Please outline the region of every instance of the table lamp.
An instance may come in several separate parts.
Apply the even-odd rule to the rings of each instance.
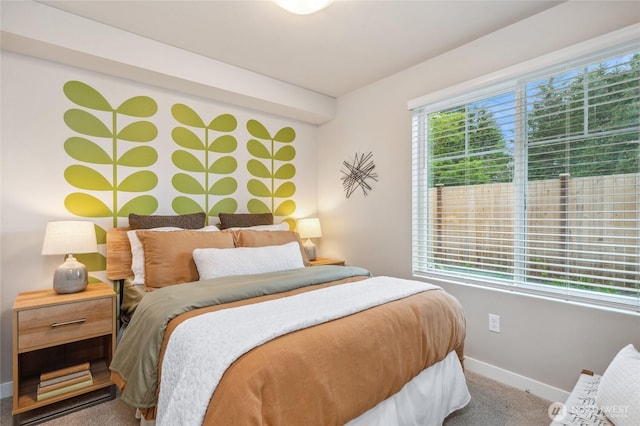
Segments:
[[[307,218],[297,220],[297,231],[301,238],[307,238],[303,243],[303,247],[309,260],[316,260],[316,247],[311,240],[311,238],[317,238],[322,237],[322,234],[320,222],[318,218]]]
[[[73,254],[97,252],[95,226],[92,222],[80,221],[49,221],[47,226],[41,255],[67,255],[66,261],[55,269],[53,281],[53,287],[57,294],[73,293],[83,291],[88,285],[88,276],[86,266],[76,260]]]

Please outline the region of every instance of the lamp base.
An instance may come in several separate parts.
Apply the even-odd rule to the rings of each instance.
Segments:
[[[80,292],[86,289],[88,282],[88,275],[85,265],[79,262],[70,253],[64,263],[57,268],[54,273],[53,288],[57,294],[64,294]]]
[[[312,261],[316,259],[316,247],[310,239],[307,239],[302,245],[305,252],[309,261]]]

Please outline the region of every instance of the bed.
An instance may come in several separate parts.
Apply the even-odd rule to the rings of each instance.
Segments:
[[[123,312],[127,324],[110,367],[112,378],[121,391],[121,399],[140,410],[143,424],[228,424],[335,425],[441,424],[446,415],[468,404],[469,396],[462,370],[465,332],[464,314],[457,300],[435,285],[389,277],[374,277],[365,269],[348,266],[309,266],[296,233],[266,226],[262,229],[195,230],[114,228],[107,232],[107,277],[120,283]],[[142,242],[146,282],[136,282],[133,264],[140,255],[132,246],[132,230]],[[166,259],[181,259],[177,265]]]

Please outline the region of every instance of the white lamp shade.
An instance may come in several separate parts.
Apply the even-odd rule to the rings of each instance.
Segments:
[[[317,238],[322,237],[322,232],[320,222],[318,218],[308,218],[304,219],[299,219],[297,222],[297,231],[301,238]]]
[[[92,222],[82,221],[50,221],[47,225],[42,251],[42,255],[72,254],[97,252],[97,243],[96,239],[95,226]]]
[[[301,15],[305,15],[314,13],[325,8],[331,4],[335,0],[273,0],[277,5],[291,13]]]

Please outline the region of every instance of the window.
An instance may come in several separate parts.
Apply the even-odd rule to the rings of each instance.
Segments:
[[[413,108],[413,272],[415,276],[438,278],[543,295],[640,312],[640,45],[636,41],[524,74],[450,98]]]

